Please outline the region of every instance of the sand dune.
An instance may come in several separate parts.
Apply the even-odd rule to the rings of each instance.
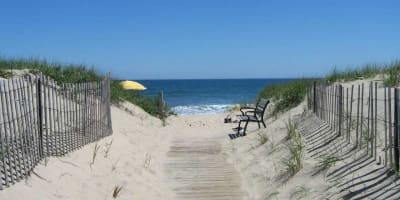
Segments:
[[[115,187],[119,186],[123,188],[118,195],[118,199],[171,199],[173,194],[163,182],[164,172],[163,174],[162,163],[165,153],[168,149],[171,135],[170,131],[166,131],[159,120],[148,115],[138,107],[128,104],[124,104],[128,111],[112,106],[112,118],[114,134],[101,140],[96,143],[89,144],[81,149],[71,153],[64,157],[53,157],[48,159],[47,163],[41,163],[35,168],[34,172],[26,181],[22,181],[0,192],[0,199],[113,199],[112,194]],[[93,158],[95,152],[96,156]]]
[[[167,125],[163,126],[160,120],[149,115],[135,105],[126,103],[117,107],[112,105],[113,135],[88,145],[81,149],[59,158],[53,157],[37,166],[29,178],[0,192],[0,199],[114,199],[113,194],[116,188],[122,188],[119,193],[114,195],[118,199],[280,199],[308,199],[372,197],[380,198],[384,197],[397,198],[396,179],[383,168],[368,158],[362,159],[362,151],[350,152],[348,156],[330,169],[318,172],[320,157],[313,152],[315,142],[313,138],[319,136],[326,124],[305,109],[304,103],[277,117],[268,117],[267,128],[258,129],[256,124],[250,124],[247,136],[230,139],[227,134],[232,134],[236,123],[223,123],[224,117],[229,114],[233,116],[237,113],[196,116],[171,116],[167,121]],[[296,122],[306,145],[304,155],[303,169],[289,178],[283,161],[288,159],[289,155],[286,124],[289,118]],[[338,146],[323,146],[319,153],[330,152]],[[339,145],[341,140],[339,137],[332,145]],[[347,152],[345,148],[340,151]]]

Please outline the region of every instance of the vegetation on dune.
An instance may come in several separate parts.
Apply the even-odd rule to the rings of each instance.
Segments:
[[[328,170],[337,163],[337,162],[342,160],[339,156],[335,155],[323,155],[319,157],[318,162],[317,168],[315,174],[322,172],[326,172]]]
[[[102,80],[106,76],[96,71],[93,67],[88,67],[84,65],[68,64],[63,64],[55,62],[49,62],[45,60],[31,59],[14,59],[0,58],[0,77],[7,78],[13,76],[10,70],[17,69],[28,69],[30,73],[35,74],[41,72],[45,75],[50,77],[59,83],[74,83],[98,81]],[[160,102],[158,97],[152,97],[143,95],[139,92],[124,90],[118,81],[111,81],[111,103],[118,103],[125,100],[137,105],[150,114],[157,117],[162,118],[166,115],[172,114],[167,105],[164,111],[160,111],[159,102]]]
[[[164,111],[160,110],[160,106],[159,105],[160,101],[160,97],[155,97],[142,95],[139,91],[125,90],[122,87],[117,81],[112,81],[111,86],[111,98],[112,102],[119,102],[125,100],[137,105],[142,108],[148,113],[154,116],[158,117],[162,119],[165,117],[164,115],[168,116],[174,114],[167,105]]]
[[[329,84],[338,81],[350,81],[362,79],[372,78],[377,75],[382,74],[384,78],[384,85],[390,87],[400,86],[400,59],[389,64],[368,64],[362,67],[340,71],[335,68],[332,72],[323,79],[301,79],[295,80],[285,83],[276,84],[270,85],[266,87],[259,93],[259,97],[271,99],[275,104],[275,106],[272,112],[273,115],[286,111],[300,104],[304,99],[306,94],[307,88],[313,81],[317,81],[326,82]]]
[[[395,86],[399,86],[400,82],[399,76],[400,74],[400,59],[395,61],[388,64],[368,64],[364,66],[356,68],[350,69],[351,68],[341,71],[337,70],[336,68],[325,78],[328,83],[332,83],[336,81],[350,81],[362,79],[372,78],[379,74],[384,74],[384,85],[390,87]]]
[[[262,90],[259,95],[260,98],[264,98],[271,99],[275,104],[272,114],[275,115],[279,113],[290,109],[300,104],[304,100],[306,93],[308,84],[310,84],[312,80],[310,79],[298,79],[300,80],[295,80],[285,83],[269,85]]]
[[[0,58],[0,70],[5,71],[5,70],[22,69],[28,69],[31,73],[35,73],[42,72],[43,74],[48,76],[60,83],[74,83],[96,81],[101,80],[104,76],[97,72],[95,70],[93,67],[89,68],[84,65],[63,64],[55,62],[51,63],[45,60],[31,59],[12,59]],[[11,75],[10,71],[6,71],[10,74]]]
[[[0,70],[0,77],[4,78],[8,78],[12,76],[12,73],[8,71],[1,69]]]
[[[289,118],[287,123],[284,124],[286,124],[287,134],[287,140],[289,140],[295,138],[297,135],[297,124],[293,122],[291,118]]]
[[[288,138],[290,138],[288,143],[288,147],[290,155],[289,154],[289,159],[283,161],[283,165],[284,164],[286,168],[286,172],[287,172],[289,176],[294,176],[297,172],[301,170],[303,166],[304,152],[304,150],[305,146],[302,138],[300,134],[296,129],[296,125],[291,122],[291,119],[289,119],[287,129]]]

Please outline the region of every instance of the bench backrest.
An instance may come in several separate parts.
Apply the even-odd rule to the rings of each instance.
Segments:
[[[260,99],[257,104],[255,110],[255,114],[259,119],[260,117],[262,121],[267,107],[270,101],[267,99]]]

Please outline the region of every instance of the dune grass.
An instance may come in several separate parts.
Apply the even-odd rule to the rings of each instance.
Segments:
[[[101,80],[104,76],[99,73],[92,67],[88,67],[84,65],[68,64],[64,64],[53,62],[48,62],[47,60],[29,59],[22,59],[24,58],[14,59],[0,58],[0,70],[5,71],[6,69],[9,73],[15,69],[28,69],[32,73],[36,73],[41,72],[46,75],[52,78],[56,81],[60,83],[75,83],[84,82],[97,81]]]
[[[98,81],[102,80],[105,76],[105,75],[95,70],[95,68],[79,64],[64,64],[56,62],[48,62],[47,60],[31,59],[17,58],[19,59],[9,58],[0,58],[0,77],[7,78],[12,76],[12,70],[17,69],[21,70],[24,69],[28,69],[30,73],[36,74],[41,72],[45,75],[50,77],[59,83],[76,83]],[[123,89],[119,82],[112,80],[111,83],[111,103],[118,103],[126,100],[142,108],[151,115],[161,118],[163,113],[172,114],[167,105],[164,111],[160,111],[159,102],[159,98],[142,95],[140,92],[128,91]]]
[[[0,69],[0,77],[4,78],[8,78],[12,76],[12,73],[3,69]]]
[[[276,104],[272,112],[273,115],[286,111],[300,104],[304,100],[307,90],[307,86],[311,83],[312,79],[300,79],[294,80],[286,83],[276,84],[270,85],[266,87],[259,93],[259,97],[262,98],[270,99]]]
[[[384,74],[384,85],[390,87],[399,86],[400,80],[400,60],[396,60],[388,64],[367,64],[361,67],[349,68],[345,70],[340,71],[335,68],[330,74],[325,77],[325,79],[328,83],[332,83],[336,81],[350,81],[364,79],[372,78],[379,74]]]
[[[339,156],[335,155],[322,155],[318,160],[317,172],[321,172],[329,170],[330,168],[334,166],[337,162],[342,160]]]
[[[382,74],[384,79],[384,85],[388,87],[393,87],[400,86],[400,60],[396,60],[388,64],[368,64],[360,67],[354,68],[349,68],[345,70],[340,71],[334,68],[332,72],[325,77],[320,79],[304,79],[306,78],[290,81],[291,82],[270,85],[266,87],[260,92],[258,96],[262,98],[266,98],[270,99],[275,103],[275,107],[272,112],[273,115],[277,115],[279,113],[284,112],[300,104],[304,99],[306,94],[307,88],[313,81],[325,82],[329,84],[333,83],[337,81],[352,81],[356,80],[372,78],[377,75]]]
[[[296,132],[297,126],[297,124],[293,122],[291,118],[289,118],[287,124],[286,122],[287,134],[287,139],[289,140],[295,138],[297,135],[297,130]]]
[[[304,152],[305,145],[301,136],[297,131],[295,131],[295,135],[290,139],[288,143],[288,147],[290,155],[289,154],[289,159],[282,161],[286,168],[286,171],[290,177],[293,176],[302,169],[303,166]]]
[[[113,190],[112,196],[114,199],[118,198],[119,195],[123,188],[123,186],[116,185]]]

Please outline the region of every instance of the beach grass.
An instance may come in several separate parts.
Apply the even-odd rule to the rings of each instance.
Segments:
[[[284,112],[300,104],[304,100],[308,86],[314,81],[325,82],[329,84],[339,81],[351,81],[372,78],[380,74],[383,75],[383,81],[385,86],[392,87],[400,86],[400,60],[395,60],[388,64],[367,64],[363,66],[354,68],[350,68],[341,71],[334,68],[330,74],[323,78],[319,79],[309,79],[305,78],[294,80],[289,82],[269,85],[262,89],[258,96],[260,98],[265,98],[270,99],[276,104],[272,112],[273,115]]]
[[[287,124],[286,122],[287,134],[287,139],[289,140],[294,138],[295,136],[296,138],[297,131],[296,133],[297,125],[297,124],[293,122],[291,118],[289,118]]]
[[[377,75],[382,74],[384,75],[384,85],[390,87],[399,86],[400,80],[399,73],[400,75],[400,60],[396,60],[386,64],[367,64],[359,67],[349,68],[340,71],[335,68],[333,70],[330,74],[325,77],[325,79],[328,83],[332,83],[338,81],[351,81],[372,78]]]
[[[7,78],[11,77],[12,75],[12,73],[8,71],[1,69],[0,70],[0,77]]]
[[[318,160],[318,164],[317,168],[318,168],[317,172],[327,171],[328,170],[337,163],[337,162],[342,160],[339,156],[335,155],[322,155]]]
[[[262,98],[270,99],[276,104],[272,112],[273,115],[286,111],[300,104],[304,100],[307,90],[307,86],[311,83],[312,79],[299,79],[284,83],[270,85],[266,87],[259,93],[259,97]]]
[[[35,74],[42,73],[45,75],[50,77],[59,83],[75,83],[99,81],[103,79],[106,75],[99,72],[93,67],[89,67],[82,64],[66,64],[55,62],[49,62],[43,59],[43,60],[31,58],[26,59],[24,58],[4,58],[0,57],[0,77],[7,78],[11,77],[13,70],[29,70],[30,73]],[[124,90],[118,81],[111,80],[111,103],[118,103],[124,101],[128,101],[140,107],[150,114],[157,117],[162,118],[162,114],[165,113],[168,115],[172,113],[167,105],[164,109],[166,110],[160,110],[159,103],[159,97],[145,96],[139,92]]]
[[[113,190],[112,197],[115,199],[118,197],[123,188],[123,186],[116,185]]]
[[[286,171],[290,177],[293,176],[302,169],[303,166],[304,152],[305,145],[302,138],[300,134],[296,131],[296,134],[289,140],[288,147],[290,155],[289,154],[289,159],[282,161],[286,168]]]

